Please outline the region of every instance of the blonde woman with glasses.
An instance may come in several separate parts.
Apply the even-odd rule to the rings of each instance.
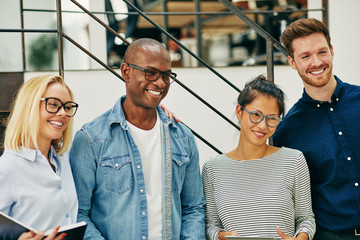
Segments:
[[[68,156],[68,150],[71,144],[73,119],[78,106],[74,101],[73,93],[60,76],[44,75],[33,77],[21,86],[17,94],[5,133],[5,150],[0,159],[0,211],[33,228],[46,230],[55,229],[45,240],[57,240],[66,239],[65,234],[56,235],[60,225],[67,225],[76,222],[78,203]],[[20,239],[44,239],[44,231],[40,230],[36,234],[32,231],[21,234]]]

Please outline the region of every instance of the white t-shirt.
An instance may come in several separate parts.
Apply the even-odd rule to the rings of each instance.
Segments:
[[[148,219],[149,239],[162,239],[162,186],[161,163],[162,158],[160,126],[160,119],[157,113],[157,120],[155,126],[150,130],[144,130],[137,127],[128,122],[127,123],[130,129],[131,134],[138,148],[140,153],[145,181],[146,193],[148,209]]]

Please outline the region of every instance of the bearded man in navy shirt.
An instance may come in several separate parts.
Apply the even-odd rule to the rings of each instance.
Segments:
[[[360,126],[358,122],[360,118],[360,86],[352,85],[343,82],[332,73],[334,52],[331,44],[328,28],[320,21],[310,18],[297,20],[288,26],[281,37],[281,41],[287,50],[289,55],[288,60],[291,67],[297,70],[304,84],[304,89],[302,97],[289,111],[279,126],[273,138],[275,146],[285,146],[297,149],[303,152],[307,160],[310,172],[312,193],[312,204],[317,226],[317,232],[313,240],[349,240],[360,239]]]

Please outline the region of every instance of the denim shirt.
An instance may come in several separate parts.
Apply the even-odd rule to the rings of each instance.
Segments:
[[[132,137],[122,109],[122,104],[126,96],[122,96],[111,109],[92,121],[86,124],[76,133],[70,155],[70,159],[79,201],[78,221],[87,221],[88,225],[84,239],[105,239],[109,240],[128,239],[148,239],[148,230],[147,205],[145,183],[141,160],[139,151]],[[198,149],[193,135],[190,130],[180,123],[172,123],[158,106],[157,110],[161,119],[162,153],[162,171],[163,193],[162,211],[163,219],[163,239],[205,239],[205,213],[204,209],[205,201],[200,173]]]

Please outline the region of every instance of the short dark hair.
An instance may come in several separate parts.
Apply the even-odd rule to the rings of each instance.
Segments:
[[[251,103],[257,96],[262,95],[266,96],[273,97],[277,100],[279,110],[279,114],[281,118],[285,110],[284,95],[283,91],[275,84],[274,83],[267,80],[263,75],[260,75],[251,81],[246,83],[244,88],[241,92],[238,97],[238,104],[241,106],[246,107],[246,105]]]
[[[331,47],[331,41],[329,31],[325,24],[322,22],[314,18],[303,18],[305,19],[300,19],[293,22],[288,26],[282,34],[280,38],[280,39],[282,43],[286,49],[289,55],[293,58],[293,54],[292,43],[294,39],[301,37],[307,36],[313,33],[323,33],[327,41],[329,48]]]

